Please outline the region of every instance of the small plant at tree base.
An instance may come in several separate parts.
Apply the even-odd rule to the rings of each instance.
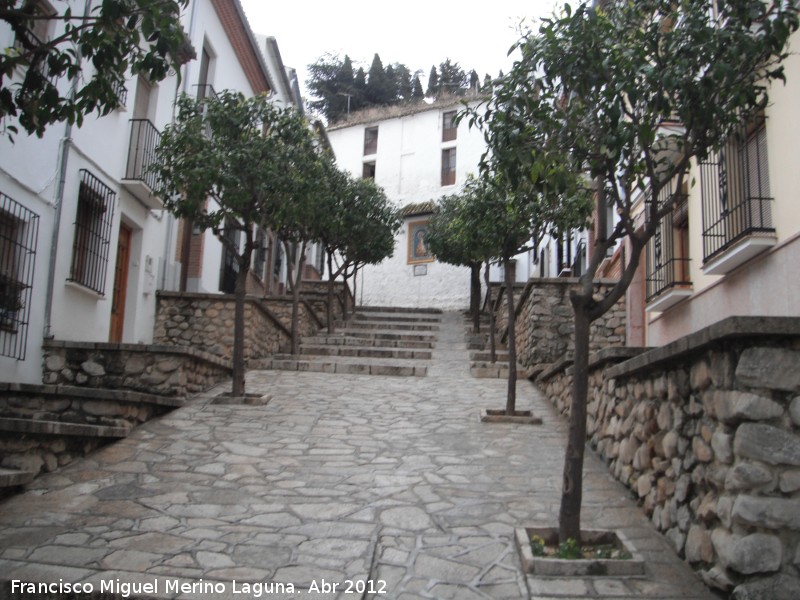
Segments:
[[[573,538],[568,538],[567,540],[559,545],[555,555],[558,558],[572,560],[580,559],[584,557],[583,550],[577,540]]]
[[[534,556],[545,556],[546,554],[545,546],[546,546],[544,539],[539,536],[533,535],[530,541],[531,545],[531,549]]]

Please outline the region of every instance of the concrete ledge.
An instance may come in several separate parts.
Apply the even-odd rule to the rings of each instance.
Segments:
[[[128,427],[119,427],[73,423],[66,422],[8,418],[0,418],[0,432],[23,433],[32,434],[73,436],[95,438],[125,438],[129,432]]]
[[[718,343],[739,338],[770,337],[784,338],[791,337],[800,337],[800,318],[790,317],[730,317],[664,346],[652,349],[620,364],[609,368],[606,372],[607,379],[632,375],[652,368],[665,366],[691,354],[698,353]]]
[[[175,408],[183,406],[185,402],[183,397],[149,394],[122,389],[112,389],[59,385],[12,383],[6,383],[0,382],[0,397],[15,394],[30,396],[35,395],[41,395],[53,397],[76,397],[82,399],[110,400],[120,402],[140,404],[150,404]]]

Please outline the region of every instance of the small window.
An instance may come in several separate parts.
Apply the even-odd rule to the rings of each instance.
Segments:
[[[376,166],[375,160],[370,162],[366,162],[363,164],[362,175],[362,179],[370,179],[375,180]]]
[[[456,111],[449,111],[444,113],[443,114],[443,130],[442,141],[445,142],[457,139],[457,126],[455,122],[456,116],[457,115]]]
[[[454,185],[456,180],[456,148],[451,148],[442,150],[441,186]]]
[[[71,270],[69,280],[84,286],[100,294],[104,294],[105,288],[114,205],[115,193],[87,170],[81,170],[81,178],[75,224],[75,234]]]
[[[364,144],[364,155],[373,155],[377,153],[378,135],[378,127],[369,127],[365,129]]]

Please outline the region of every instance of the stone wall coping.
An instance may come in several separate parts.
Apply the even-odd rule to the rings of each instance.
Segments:
[[[143,344],[100,342],[85,342],[62,340],[44,340],[43,345],[44,349],[51,348],[79,349],[126,352],[181,355],[205,361],[227,369],[231,368],[230,362],[219,357],[201,350],[189,347],[160,344]]]
[[[95,388],[78,386],[0,382],[0,395],[22,394],[27,395],[40,395],[60,397],[72,397],[77,396],[83,399],[109,400],[140,404],[144,403],[172,407],[179,407],[184,405],[184,397],[151,394],[122,389]]]
[[[590,354],[588,364],[589,370],[596,369],[610,363],[617,363],[628,360],[652,349],[645,347],[636,347],[610,346]],[[538,379],[543,381],[564,371],[568,374],[571,374],[571,368],[574,362],[573,352],[569,351],[540,374]]]
[[[9,418],[0,418],[0,431],[20,433],[52,435],[58,435],[101,438],[126,438],[130,430],[126,427],[120,427],[67,422]]]
[[[688,355],[695,354],[723,341],[729,341],[739,338],[766,337],[782,338],[800,337],[800,317],[752,317],[734,316],[725,319],[663,346],[655,348],[610,368],[606,372],[606,378],[609,379],[633,375],[643,371],[669,364]]]
[[[540,381],[544,381],[564,371],[573,364],[574,360],[572,351],[569,351],[553,363],[540,374],[538,380]]]

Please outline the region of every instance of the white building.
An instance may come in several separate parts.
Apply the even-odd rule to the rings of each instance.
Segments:
[[[470,175],[477,176],[479,162],[486,148],[482,134],[464,119],[457,125],[452,121],[463,107],[461,98],[433,103],[366,111],[353,116],[345,124],[330,126],[328,134],[340,167],[359,177],[372,177],[402,213],[403,225],[397,237],[393,256],[378,265],[365,267],[357,283],[357,303],[376,306],[429,307],[447,309],[459,309],[468,307],[470,287],[469,269],[439,262],[426,251],[424,233],[436,200],[442,196],[459,192]],[[517,281],[525,281],[533,272],[528,257],[517,257]],[[500,270],[495,270],[492,280],[500,280]],[[479,103],[473,99],[471,107]]]
[[[0,137],[0,357],[0,380],[41,383],[42,337],[71,341],[148,343],[152,340],[157,289],[177,289],[180,283],[181,233],[173,218],[163,210],[162,200],[152,194],[145,168],[162,128],[173,119],[175,101],[179,93],[204,94],[212,88],[238,90],[249,96],[276,88],[238,0],[191,1],[182,18],[184,29],[198,57],[183,67],[180,79],[173,75],[154,85],[142,77],[131,78],[120,93],[121,107],[104,117],[88,115],[81,127],[59,124],[51,125],[41,139],[19,134],[12,145],[7,136]],[[207,289],[218,289],[221,254],[207,251],[202,276],[216,279]],[[0,48],[13,48],[14,35],[6,23],[0,23]],[[82,11],[85,2],[54,2],[52,9]],[[50,35],[56,35],[60,22],[52,21]],[[69,83],[62,81],[59,88],[66,93]]]

